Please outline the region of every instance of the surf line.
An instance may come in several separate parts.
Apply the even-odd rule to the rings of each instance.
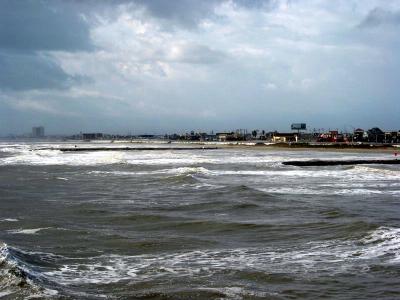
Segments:
[[[387,160],[374,160],[370,159],[372,160],[319,160],[297,161],[286,161],[282,162],[283,165],[300,166],[326,166],[347,165],[370,164],[400,164],[400,160],[396,159]]]
[[[83,152],[106,151],[167,151],[176,150],[180,151],[201,150],[213,150],[220,149],[217,147],[171,147],[167,148],[167,147],[162,148],[150,147],[135,148],[129,147],[89,147],[83,148],[78,147],[74,148],[46,148],[36,149],[39,150],[57,150],[63,152]]]

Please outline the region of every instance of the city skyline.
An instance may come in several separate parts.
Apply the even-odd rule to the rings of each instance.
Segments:
[[[74,138],[72,139],[81,138],[86,134],[93,135],[101,135],[102,139],[105,135],[108,138],[129,138],[137,137],[141,138],[145,137],[149,138],[158,137],[166,138],[176,135],[180,136],[201,135],[216,135],[224,133],[234,133],[248,136],[269,134],[274,133],[293,133],[309,135],[310,134],[328,134],[334,132],[347,135],[359,134],[359,132],[366,132],[378,130],[383,133],[400,135],[400,130],[391,128],[380,128],[375,126],[371,128],[362,128],[349,125],[342,128],[334,127],[324,128],[308,127],[306,123],[292,123],[291,125],[283,130],[280,130],[268,128],[232,128],[204,130],[200,129],[183,129],[174,132],[170,131],[164,131],[163,133],[147,132],[135,132],[133,129],[126,132],[110,132],[98,130],[73,132],[67,134],[55,133],[45,134],[45,130],[48,130],[43,126],[33,126],[30,133],[27,131],[20,134],[12,134],[0,135],[0,138],[27,138],[31,137],[38,138]]]

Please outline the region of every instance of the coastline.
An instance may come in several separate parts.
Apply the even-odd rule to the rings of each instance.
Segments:
[[[355,147],[351,146],[347,147],[338,146],[316,145],[308,146],[304,145],[300,146],[292,146],[294,145],[288,146],[280,145],[276,144],[272,145],[265,145],[261,146],[257,145],[252,146],[244,145],[224,145],[220,148],[241,148],[259,150],[282,151],[306,151],[329,152],[342,152],[365,153],[395,153],[400,152],[400,148],[391,146],[392,147],[369,147],[371,148],[363,147]]]
[[[189,147],[197,147],[195,148],[209,147],[223,149],[243,149],[252,150],[275,151],[308,151],[325,152],[382,153],[400,153],[400,144],[347,144],[343,143],[339,144],[329,143],[272,143],[264,141],[231,141],[227,142],[209,141],[179,141],[181,140],[172,141],[160,139],[144,139],[122,140],[86,140],[46,139],[37,140],[33,139],[23,140],[26,143],[34,143],[45,144],[53,142],[59,142],[63,144],[70,144],[79,145],[83,148],[88,144],[100,147],[116,145],[121,146],[121,150],[129,145],[140,145],[146,147],[151,147],[155,144],[169,146],[170,148]],[[4,142],[16,142],[16,140],[4,140]]]
[[[164,140],[141,140],[123,141],[115,141],[112,143],[147,144],[156,144],[181,145],[203,146],[214,147],[225,149],[244,149],[255,150],[278,151],[303,151],[307,150],[311,151],[334,152],[356,152],[389,153],[400,152],[400,145],[378,144],[326,144],[290,143],[273,143],[261,141],[243,141],[221,142],[214,141],[210,142],[206,141],[173,141],[169,142]]]

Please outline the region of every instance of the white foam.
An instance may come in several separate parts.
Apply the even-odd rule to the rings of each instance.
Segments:
[[[66,153],[56,150],[38,150],[36,151],[32,151],[19,155],[0,159],[0,163],[7,165],[70,165],[74,166],[85,165],[102,165],[120,163],[123,161],[122,153],[110,151],[99,152],[79,153],[80,154],[72,153]]]
[[[201,182],[199,183],[190,185],[195,189],[198,190],[203,190],[205,189],[212,190],[225,187],[224,185],[210,184],[211,183]]]
[[[207,163],[215,163],[214,159],[198,155],[180,152],[174,153],[166,151],[161,153],[152,152],[107,151],[70,153],[62,152],[58,150],[38,150],[32,151],[26,150],[16,155],[0,159],[0,164],[7,165],[71,165],[75,166],[82,165],[103,165],[123,163],[134,165],[185,165]]]
[[[399,171],[395,170],[384,170],[377,168],[348,168],[313,170],[315,169],[281,169],[268,167],[267,171],[261,169],[221,170],[196,166],[178,166],[174,168],[163,168],[155,170],[131,171],[92,171],[88,174],[110,175],[117,176],[148,176],[203,175],[195,178],[205,184],[216,186],[226,186],[237,180],[241,182],[245,179],[245,184],[250,186],[255,189],[268,193],[315,195],[330,195],[330,194],[347,196],[358,195],[378,195],[383,194],[392,195],[396,195],[400,193]],[[282,182],[287,183],[282,186]]]
[[[393,262],[400,262],[400,228],[381,227],[376,230],[366,237],[361,241],[364,246],[361,257],[365,259],[369,259],[378,257],[382,257],[387,255],[391,256],[390,261]]]
[[[243,299],[243,297],[247,298],[248,297],[252,298],[254,297],[259,298],[263,298],[267,299],[271,297],[272,296],[276,296],[279,294],[270,292],[272,293],[258,291],[254,291],[247,289],[243,287],[228,287],[218,288],[202,287],[204,288],[199,288],[196,290],[203,291],[212,291],[218,292],[223,294],[229,299],[234,300],[238,299],[239,300]]]
[[[164,169],[149,171],[140,171],[136,172],[132,171],[93,171],[90,173],[97,174],[133,175],[169,174],[201,173],[212,176],[237,176],[235,175],[266,177],[283,177],[296,179],[297,178],[325,178],[329,177],[349,180],[356,179],[361,181],[381,179],[384,180],[396,180],[400,178],[400,171],[383,170],[380,173],[380,169],[373,170],[371,174],[363,174],[365,170],[369,171],[369,168],[352,170],[294,170],[279,170],[274,169],[264,170],[212,170],[202,167],[178,167],[176,168]]]
[[[3,219],[0,219],[0,222],[17,222],[20,220],[13,218],[7,218]]]
[[[211,164],[216,163],[216,159],[193,154],[185,153],[174,153],[164,152],[162,153],[144,153],[141,155],[127,155],[126,159],[126,163],[133,165],[182,165],[205,164]]]
[[[11,233],[12,234],[23,234],[32,235],[36,234],[41,231],[44,230],[50,229],[52,227],[44,227],[46,228],[42,228],[26,229],[22,229],[8,230],[7,232]]]
[[[277,187],[263,188],[255,187],[256,190],[270,194],[279,194],[302,195],[339,195],[343,196],[366,195],[381,195],[385,194],[390,195],[396,195],[400,194],[399,190],[388,191],[384,190],[378,190],[363,188],[358,188],[350,189],[352,188],[332,189],[323,189],[320,185],[315,185],[315,188],[310,188],[305,186],[289,187]]]
[[[20,145],[20,149],[13,156],[0,158],[0,165],[53,165],[92,166],[116,164],[130,165],[133,170],[95,171],[86,174],[110,176],[166,176],[185,175],[196,177],[197,181],[201,181],[202,185],[189,185],[195,189],[219,186],[228,186],[233,183],[244,184],[267,193],[315,195],[333,194],[346,196],[357,195],[400,195],[400,169],[395,167],[359,166],[351,167],[305,168],[285,166],[280,163],[285,160],[306,160],[312,157],[318,159],[358,159],[367,157],[372,159],[386,157],[382,154],[353,154],[334,152],[288,151],[266,151],[235,149],[223,149],[215,151],[164,151],[160,152],[152,151],[111,151],[66,153],[56,150],[29,150],[51,146],[55,148],[68,145],[56,144]],[[55,179],[67,181],[69,177],[60,177]],[[89,144],[84,147],[95,147],[95,144]],[[145,166],[151,166],[151,170],[147,170]],[[12,148],[16,145],[6,145]]]
[[[22,153],[30,150],[31,148],[31,146],[22,143],[20,144],[0,144],[0,152],[9,153]]]
[[[65,285],[77,283],[96,284],[104,283],[104,284],[117,282],[124,280],[135,278],[137,275],[138,270],[131,266],[129,266],[120,259],[115,257],[109,257],[109,261],[104,261],[84,263],[80,263],[66,264],[57,270],[46,272],[43,274],[51,278],[56,278],[58,283]]]
[[[116,164],[121,163],[135,165],[163,165],[186,166],[204,164],[236,164],[280,167],[279,165],[282,161],[293,160],[306,160],[312,157],[318,159],[349,159],[364,158],[358,154],[346,154],[334,152],[320,152],[300,151],[263,151],[237,149],[222,149],[214,151],[201,151],[197,150],[191,151],[164,151],[160,152],[154,151],[110,151],[70,153],[62,152],[55,149],[62,147],[69,147],[74,148],[74,144],[53,143],[47,144],[6,144],[0,145],[0,151],[13,153],[13,156],[0,159],[0,165],[13,165],[17,164],[30,165],[99,165]],[[93,143],[80,143],[80,146],[87,147],[98,147]],[[381,158],[385,156],[380,154],[368,155],[369,158]],[[114,144],[101,142],[106,147],[115,147]],[[165,145],[159,144],[155,144],[151,147],[165,147]],[[41,150],[39,149],[51,148],[56,150]]]
[[[6,259],[8,252],[7,244],[0,242],[0,262],[2,262]]]
[[[8,272],[12,269],[16,268],[22,270],[26,274],[31,275],[27,278],[23,278],[27,281],[26,282],[30,287],[30,295],[25,297],[25,299],[40,299],[49,297],[53,297],[58,294],[58,291],[41,286],[39,286],[30,278],[36,278],[38,279],[44,277],[41,273],[33,271],[28,264],[16,257],[12,255],[8,246],[0,243],[0,263],[3,268],[0,268],[0,275],[7,278],[5,282],[4,281],[0,282],[4,285],[3,288],[9,287],[10,288],[0,292],[0,298],[6,296],[18,293],[19,289],[16,291],[11,288],[18,286],[21,282],[21,278],[16,275],[16,277],[9,275],[15,272]],[[23,251],[18,249],[13,249],[20,252],[27,253]]]
[[[16,153],[21,152],[21,149],[16,147],[2,147],[4,148],[0,148],[0,152]]]
[[[15,291],[10,290],[6,290],[4,291],[0,291],[0,298],[11,295],[15,293]]]
[[[168,174],[174,174],[172,175],[181,174],[204,174],[210,174],[211,172],[207,169],[203,167],[180,167],[178,168],[166,169],[160,170],[160,172]]]
[[[88,174],[99,174],[123,176],[149,175],[174,175],[197,174],[211,174],[213,173],[209,170],[205,168],[201,167],[176,167],[178,168],[164,169],[157,170],[151,171],[136,171],[138,172],[132,171],[89,171]]]
[[[208,250],[200,250],[167,254],[127,256],[117,255],[105,255],[91,258],[85,261],[72,259],[57,270],[46,272],[45,275],[62,284],[67,285],[79,282],[89,284],[111,283],[129,279],[139,281],[157,277],[170,276],[184,277],[189,276],[208,276],[214,272],[224,270],[246,270],[251,269],[261,271],[268,270],[272,273],[306,273],[319,275],[325,271],[331,274],[367,270],[370,264],[400,264],[400,228],[381,227],[373,231],[362,240],[352,240],[344,241],[340,240],[311,242],[300,246],[286,249],[266,248],[251,248]],[[235,294],[244,292],[234,289],[230,291]]]

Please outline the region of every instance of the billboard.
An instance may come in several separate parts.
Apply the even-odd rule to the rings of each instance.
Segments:
[[[295,123],[291,124],[291,129],[294,130],[306,130],[306,123]]]

